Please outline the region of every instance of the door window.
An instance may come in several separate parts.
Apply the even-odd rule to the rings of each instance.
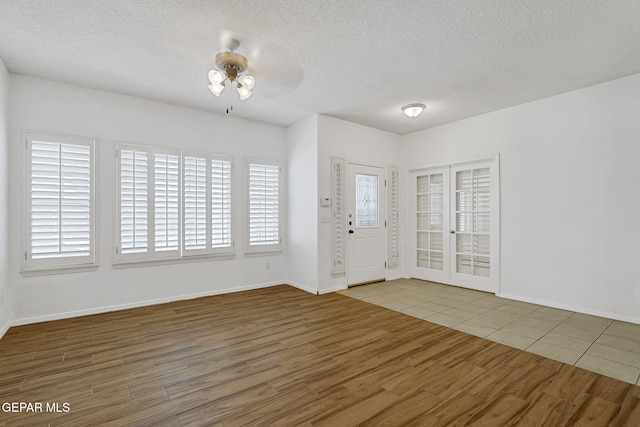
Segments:
[[[379,223],[378,206],[378,176],[374,175],[360,174],[355,174],[355,201],[356,205],[355,216],[356,228],[365,228],[378,227]]]

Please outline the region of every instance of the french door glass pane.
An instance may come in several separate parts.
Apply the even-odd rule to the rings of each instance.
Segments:
[[[417,247],[420,249],[429,249],[429,233],[427,232],[418,232],[417,239]]]
[[[430,209],[428,209],[432,212],[442,212],[443,210],[443,194],[441,193],[431,193],[430,198]]]
[[[417,211],[420,212],[425,212],[430,211],[430,196],[427,194],[422,194],[417,196]]]
[[[489,257],[473,256],[473,275],[477,276],[488,277],[490,276],[490,261]]]
[[[417,266],[423,268],[429,268],[429,253],[428,251],[418,250],[417,253]]]
[[[489,190],[481,190],[477,191],[474,191],[473,196],[473,210],[478,211],[484,211],[488,212],[490,209],[490,194]]]
[[[457,172],[456,177],[456,188],[458,191],[467,190],[472,190],[472,175],[470,170],[466,170],[468,171],[463,171]]]
[[[470,213],[458,213],[456,214],[457,220],[457,231],[460,232],[471,232],[472,230],[472,223],[471,225],[472,214]]]
[[[430,248],[433,252],[433,250],[438,251],[442,251],[443,249],[443,237],[442,233],[431,233],[430,236]]]
[[[416,238],[417,248],[417,266],[423,268],[430,269],[443,270],[443,225],[444,203],[444,177],[442,173],[419,176],[416,179],[416,188],[417,234]]]
[[[474,213],[474,232],[488,233],[490,230],[490,213]]]
[[[457,260],[457,267],[456,269],[458,273],[465,274],[471,274],[472,272],[471,261],[471,256],[464,254],[459,254],[456,256]]]
[[[481,169],[477,169],[473,170],[473,185],[474,189],[483,188],[490,188],[490,168],[483,168]]]
[[[429,214],[425,213],[418,213],[417,216],[417,229],[418,231],[423,230],[429,230],[430,228],[430,218]]]
[[[456,172],[456,253],[456,273],[466,274],[484,277],[489,277],[490,267],[490,168],[482,168]]]
[[[475,235],[473,238],[473,253],[485,255],[489,255],[490,251],[490,235]]]
[[[472,191],[460,191],[456,193],[456,211],[470,211],[473,209],[472,202]]]
[[[431,193],[441,193],[444,191],[443,184],[443,175],[441,174],[430,175],[429,190],[427,190]]]
[[[431,255],[430,264],[430,268],[433,270],[438,270],[442,271],[444,266],[443,261],[443,253],[441,252],[433,251],[429,254]]]
[[[425,176],[421,176],[417,177],[417,193],[425,193],[429,191],[429,177],[430,176],[426,175]]]
[[[457,236],[457,247],[456,251],[459,253],[471,253],[472,251],[471,240],[472,242],[472,235],[470,234],[466,234],[458,233]]]
[[[430,229],[436,231],[442,231],[443,229],[443,214],[441,213],[432,213],[430,219]]]

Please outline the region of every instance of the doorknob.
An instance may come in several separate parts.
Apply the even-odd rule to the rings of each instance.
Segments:
[[[349,230],[348,232],[349,234],[353,234],[355,232],[353,230]]]
[[[456,233],[455,230],[451,230],[450,233],[451,234],[455,234]]]

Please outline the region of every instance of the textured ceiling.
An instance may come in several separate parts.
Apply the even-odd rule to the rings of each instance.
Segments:
[[[316,112],[401,134],[419,130],[640,72],[640,0],[531,0],[494,1],[482,0],[363,1],[341,0],[305,1],[296,0],[246,1],[181,0],[1,0],[0,5],[0,55],[10,72],[35,76],[222,113],[231,101],[236,116],[282,125],[290,125]],[[214,57],[231,35],[242,42],[238,52],[248,57],[257,81],[253,97],[241,103],[235,93],[227,89],[218,100],[207,89],[207,71],[214,66]],[[412,102],[426,103],[427,111],[416,119],[405,118],[399,107]]]

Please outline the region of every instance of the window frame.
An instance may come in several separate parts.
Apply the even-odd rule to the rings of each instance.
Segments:
[[[96,146],[99,139],[91,137],[61,134],[38,131],[24,131],[25,151],[24,163],[25,167],[25,177],[23,190],[24,202],[23,252],[21,273],[26,276],[69,273],[87,271],[93,271],[98,268],[97,259],[97,238],[96,225],[97,221],[96,200]],[[31,212],[33,199],[32,194],[32,145],[34,141],[40,141],[52,143],[89,147],[89,175],[90,179],[89,192],[89,254],[85,256],[56,257],[37,259],[33,259],[31,246],[32,234],[32,219]]]
[[[245,158],[246,200],[246,242],[245,255],[250,256],[254,255],[257,256],[265,254],[281,253],[283,250],[283,212],[282,208],[283,204],[283,168],[281,162],[277,160],[260,158]],[[251,188],[250,178],[251,164],[259,165],[272,166],[278,167],[278,244],[254,245],[251,244],[251,237],[250,233],[251,223],[250,217],[251,203],[250,186]]]

